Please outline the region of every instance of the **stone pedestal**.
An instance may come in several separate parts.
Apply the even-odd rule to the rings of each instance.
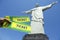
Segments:
[[[26,34],[23,38],[23,40],[48,40],[50,39],[46,36],[48,35],[42,34]]]

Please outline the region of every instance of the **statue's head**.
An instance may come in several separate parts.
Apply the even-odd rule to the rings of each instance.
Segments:
[[[35,7],[39,7],[40,6],[39,3],[36,3]]]

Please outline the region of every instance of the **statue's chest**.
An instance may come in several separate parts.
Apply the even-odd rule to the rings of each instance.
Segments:
[[[39,16],[43,14],[42,8],[36,8],[33,12],[32,10],[32,15],[39,15]]]
[[[36,8],[37,9],[33,11],[36,13],[42,13],[42,8],[38,8],[40,7]]]

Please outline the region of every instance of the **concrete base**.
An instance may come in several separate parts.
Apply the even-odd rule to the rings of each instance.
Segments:
[[[23,38],[23,40],[48,40],[50,39],[46,36],[48,35],[42,34],[26,34]]]

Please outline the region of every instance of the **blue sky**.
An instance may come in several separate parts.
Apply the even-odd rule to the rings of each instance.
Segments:
[[[60,40],[60,31],[59,33],[60,27],[60,0],[0,0],[0,17],[9,16],[30,16],[30,14],[28,15],[24,13],[21,12],[27,10],[34,8],[35,4],[38,3],[42,6],[43,6],[47,5],[55,1],[58,1],[58,3],[51,8],[45,11],[44,12],[44,21],[45,25],[44,23],[45,33],[48,35],[49,39],[50,40]],[[27,33],[17,31],[15,30],[8,29],[0,28],[0,40],[22,40],[23,36]]]

